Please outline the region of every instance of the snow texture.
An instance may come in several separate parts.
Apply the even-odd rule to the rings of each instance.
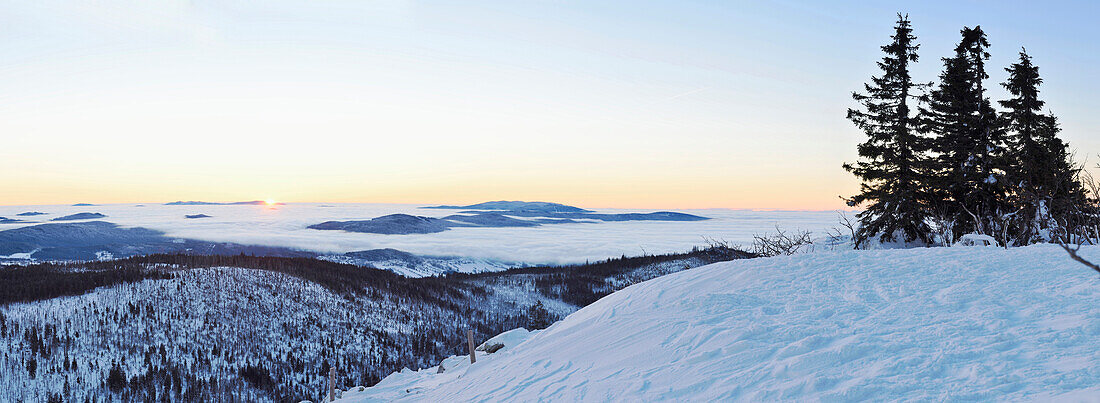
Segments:
[[[344,394],[340,401],[375,402],[386,402],[414,396],[425,390],[460,380],[475,366],[483,366],[506,354],[503,354],[540,332],[540,330],[529,331],[520,327],[503,333],[488,340],[477,347],[477,363],[471,365],[469,356],[452,356],[444,360],[437,366],[417,371],[405,370],[392,374],[368,389],[353,388]],[[501,348],[493,353],[484,353],[486,346],[501,344]]]
[[[1070,259],[1057,246],[1041,245],[1019,248],[954,248],[829,252],[719,263],[673,274],[628,287],[582,309],[523,342],[464,367],[461,359],[446,359],[442,375],[435,368],[391,374],[375,387],[347,392],[341,402],[401,401],[746,401],[809,400],[831,401],[902,400],[935,401],[1010,400],[1100,401],[1100,289],[1100,276]],[[1082,248],[1084,257],[1100,261],[1100,246]]]
[[[993,236],[978,234],[964,234],[953,246],[959,247],[960,246],[966,247],[977,246],[991,246],[995,247],[999,245]]]

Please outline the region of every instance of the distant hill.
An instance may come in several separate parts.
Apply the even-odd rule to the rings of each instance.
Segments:
[[[451,209],[484,210],[518,212],[566,213],[574,213],[591,212],[589,210],[557,203],[543,202],[507,201],[493,201],[463,206],[457,206],[449,205],[422,207],[432,209]]]
[[[211,216],[204,214],[193,214],[191,215],[185,215],[186,220],[187,219],[192,219],[207,218],[211,217]]]
[[[601,214],[586,214],[573,216],[573,218],[585,218],[596,219],[604,221],[698,221],[707,220],[710,218],[684,213],[661,211],[662,212],[644,213]]]
[[[76,220],[97,219],[106,217],[106,215],[99,213],[94,213],[82,212],[84,213],[79,213],[56,218],[55,218],[50,221],[67,221]]]
[[[48,213],[33,211],[29,212],[25,212],[17,214],[15,215],[20,216],[32,216],[45,215]]]
[[[308,226],[309,229],[328,230],[342,230],[352,232],[374,233],[381,234],[423,234],[441,232],[455,225],[442,219],[402,214],[392,214],[368,220],[348,221],[329,221]]]
[[[144,228],[125,228],[106,221],[90,221],[69,223],[48,223],[0,231],[0,261],[31,263],[38,261],[81,261],[129,257],[160,253],[171,253],[217,255],[246,255],[272,257],[306,257],[347,264],[384,269],[409,277],[423,277],[449,273],[477,273],[526,266],[521,263],[482,258],[418,255],[393,249],[377,249],[325,255],[288,248],[207,241],[170,237],[160,231]]]
[[[63,258],[88,259],[95,259],[98,251],[110,249],[131,248],[138,248],[142,245],[158,241],[162,236],[161,232],[141,228],[125,229],[104,221],[93,221],[81,223],[51,223],[0,231],[0,255],[9,255],[29,252],[33,255],[53,255],[62,254]]]
[[[441,232],[453,227],[535,227],[545,224],[567,224],[587,220],[611,222],[626,221],[702,221],[710,218],[676,212],[628,213],[605,214],[557,203],[510,201],[495,201],[463,206],[437,206],[421,207],[427,209],[460,209],[462,213],[439,218],[423,217],[404,214],[394,214],[369,220],[349,221],[329,221],[308,226],[309,229],[330,230],[384,234],[423,234]]]
[[[339,230],[355,232],[393,235],[426,234],[442,232],[454,227],[536,227],[542,224],[558,224],[576,222],[571,220],[548,219],[526,220],[510,217],[501,213],[492,213],[480,212],[475,214],[459,214],[438,218],[400,214],[394,214],[383,216],[368,220],[340,221],[329,221],[308,226],[309,229],[326,230]]]
[[[126,228],[104,221],[90,221],[75,223],[48,223],[0,231],[0,257],[24,253],[28,259],[41,260],[93,260],[107,258],[117,258],[156,253],[174,253],[232,255],[243,253],[253,255],[299,257],[314,257],[315,253],[299,251],[287,248],[192,240],[165,236],[163,232],[144,228]]]
[[[492,213],[481,213],[472,215],[464,215],[458,214],[445,217],[442,219],[482,227],[532,227],[539,226],[539,223],[533,221],[514,218],[502,214]]]
[[[190,206],[213,205],[267,205],[268,203],[264,201],[256,200],[254,201],[226,202],[216,202],[194,201],[178,201],[166,203],[163,205],[179,205]],[[275,203],[275,205],[285,205],[285,203]]]
[[[579,208],[558,203],[511,201],[493,201],[464,206],[439,206],[421,207],[429,209],[461,209],[463,213],[469,213],[478,214],[488,212],[520,217],[542,217],[562,219],[589,219],[605,221],[694,221],[705,220],[710,218],[681,213],[664,211],[651,213],[632,213],[602,214]]]

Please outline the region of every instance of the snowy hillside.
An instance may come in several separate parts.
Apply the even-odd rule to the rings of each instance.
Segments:
[[[382,270],[311,259],[240,256],[155,255],[100,262],[0,266],[0,401],[233,401],[293,401],[320,396],[329,367],[338,370],[340,385],[371,384],[399,368],[425,368],[462,350],[466,329],[472,329],[479,340],[515,327],[542,327],[625,286],[670,273],[744,255],[707,249],[683,254],[615,259],[579,266],[518,268],[496,272],[410,279]]]
[[[1094,401],[1100,397],[1100,278],[1092,271],[1071,261],[1056,245],[1011,248],[951,248],[836,252],[725,262],[673,274],[628,287],[582,309],[518,345],[438,375],[435,369],[391,374],[376,387],[345,393],[343,401],[365,402],[401,398],[422,401],[468,401],[691,400],[716,401],[832,400],[851,401],[902,398],[909,400],[1014,400],[1018,399]],[[1100,247],[1084,248],[1084,256],[1100,261]]]

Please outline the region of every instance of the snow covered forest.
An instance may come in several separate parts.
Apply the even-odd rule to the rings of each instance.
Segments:
[[[726,249],[700,249],[690,253],[617,259],[577,266],[524,268],[492,273],[407,278],[388,271],[305,258],[232,256],[153,255],[102,262],[0,266],[0,377],[0,401],[295,401],[320,397],[330,368],[337,368],[340,385],[371,385],[395,370],[425,368],[461,351],[469,327],[480,340],[517,327],[538,329],[623,287],[676,271],[749,255]]]

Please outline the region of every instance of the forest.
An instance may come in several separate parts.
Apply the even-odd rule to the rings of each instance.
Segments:
[[[29,266],[0,266],[0,338],[7,340],[0,349],[0,401],[297,401],[320,397],[329,368],[337,368],[340,386],[371,385],[393,372],[432,366],[444,357],[464,352],[465,329],[472,329],[480,341],[514,327],[540,328],[612,292],[650,278],[723,260],[752,257],[748,252],[711,246],[680,254],[616,258],[582,265],[520,268],[499,272],[408,278],[383,270],[305,258],[157,254],[100,262],[41,263]]]

